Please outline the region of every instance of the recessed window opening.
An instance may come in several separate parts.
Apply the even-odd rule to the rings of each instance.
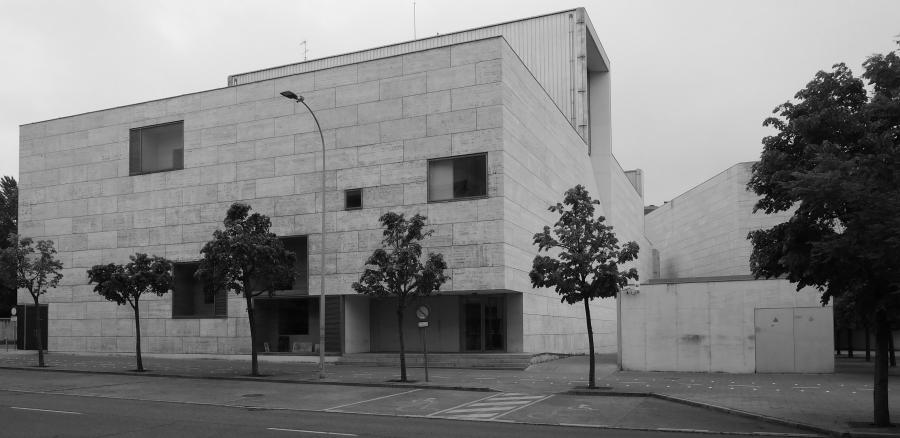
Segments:
[[[487,177],[486,154],[478,154],[441,159],[429,160],[428,165],[428,200],[432,202],[482,197],[487,195]]]
[[[345,191],[345,209],[348,210],[361,209],[363,206],[362,193],[362,189],[352,189]]]
[[[183,169],[184,165],[184,148],[183,121],[164,124],[130,129],[130,144],[129,155],[130,175],[136,175],[140,174]]]

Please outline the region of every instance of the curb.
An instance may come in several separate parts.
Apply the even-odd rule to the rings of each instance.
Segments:
[[[861,435],[850,435],[849,433],[820,427],[803,423],[749,412],[741,410],[695,401],[658,393],[650,392],[607,391],[603,390],[598,391],[582,390],[569,390],[566,394],[593,396],[642,397],[653,398],[705,409],[762,421],[768,423],[797,428],[829,436],[842,437],[858,437]]]
[[[81,370],[27,367],[0,366],[0,370],[8,370],[63,373],[76,374],[91,374],[169,378],[213,380],[226,381],[239,381],[273,383],[302,384],[372,387],[401,388],[443,390],[448,390],[478,392],[501,392],[495,389],[484,387],[447,386],[411,383],[409,384],[381,382],[354,382],[323,380],[292,380],[262,377],[240,376],[203,376],[156,373],[152,371],[142,373],[121,371],[95,371]]]

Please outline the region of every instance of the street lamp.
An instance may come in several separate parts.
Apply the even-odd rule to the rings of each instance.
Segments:
[[[309,106],[305,101],[303,95],[299,96],[291,91],[287,90],[280,93],[284,97],[295,101],[304,105],[314,119],[320,137],[322,148],[321,206],[321,235],[320,258],[320,291],[319,314],[319,333],[320,337],[319,348],[319,379],[325,379],[325,359],[324,355],[325,337],[325,235],[326,187],[325,164],[325,146],[324,137],[319,123],[316,116]]]

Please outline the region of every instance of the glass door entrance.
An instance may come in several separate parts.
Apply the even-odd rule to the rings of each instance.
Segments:
[[[498,351],[505,351],[505,321],[504,296],[486,296],[484,297],[463,297],[463,346],[465,351],[475,352]]]

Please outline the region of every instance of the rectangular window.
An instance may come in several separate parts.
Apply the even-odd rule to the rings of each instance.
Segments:
[[[202,284],[193,276],[200,263],[175,263],[174,268],[174,286],[172,292],[172,305],[173,317],[180,318],[206,318],[227,317],[227,296],[224,290],[209,294],[205,292]]]
[[[345,191],[345,209],[348,210],[361,209],[363,205],[362,200],[362,189],[352,189]]]
[[[453,200],[487,196],[487,177],[486,154],[479,154],[444,159],[428,160],[428,202]]]
[[[132,129],[130,131],[130,146],[129,155],[130,175],[136,175],[157,172],[183,169],[184,144],[183,135],[183,121]]]

